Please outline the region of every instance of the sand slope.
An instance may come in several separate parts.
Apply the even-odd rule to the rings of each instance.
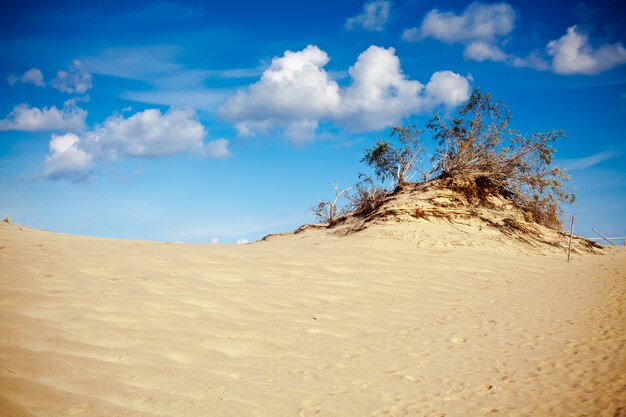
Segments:
[[[384,239],[386,227],[340,238],[318,230],[243,246],[173,244],[74,237],[2,224],[0,230],[0,416],[494,416],[626,416],[626,251],[620,248],[606,250],[604,255],[576,255],[568,265],[563,254],[542,256],[501,249],[498,243],[469,247],[432,243],[428,246],[409,239]]]

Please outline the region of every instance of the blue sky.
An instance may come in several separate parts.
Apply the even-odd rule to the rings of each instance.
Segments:
[[[230,243],[257,239],[265,234],[290,230],[314,219],[308,208],[332,195],[329,180],[347,186],[357,183],[363,148],[388,135],[390,126],[410,121],[425,122],[435,112],[447,114],[462,102],[475,85],[503,100],[511,109],[514,127],[526,133],[563,128],[569,137],[557,144],[556,164],[570,169],[579,202],[566,210],[576,215],[578,233],[590,236],[592,227],[612,235],[626,235],[626,62],[624,12],[617,2],[438,2],[433,0],[401,1],[321,1],[313,2],[168,2],[14,2],[3,6],[0,29],[0,214],[21,224],[61,232],[107,237],[173,241]]]

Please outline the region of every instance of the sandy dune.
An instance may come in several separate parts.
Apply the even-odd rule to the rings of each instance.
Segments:
[[[563,254],[531,255],[494,243],[467,247],[449,241],[394,239],[398,230],[384,227],[340,238],[317,230],[242,246],[169,244],[74,237],[2,224],[0,230],[0,415],[5,416],[552,416],[626,416],[626,252],[623,248],[607,249],[603,255],[576,255],[568,265]]]

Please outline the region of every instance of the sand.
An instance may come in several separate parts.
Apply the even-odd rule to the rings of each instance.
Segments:
[[[599,416],[626,416],[626,252],[623,247],[606,249],[602,255],[576,255],[568,265],[564,253],[535,254],[512,250],[495,241],[470,247],[439,240],[395,239],[394,229],[385,227],[340,238],[317,230],[246,245],[197,245],[99,239],[66,235],[1,224],[0,233],[0,415],[5,416]]]

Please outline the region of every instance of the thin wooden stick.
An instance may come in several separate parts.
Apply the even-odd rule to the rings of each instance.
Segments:
[[[573,232],[574,222],[574,216],[572,216],[571,223],[570,233],[568,249],[568,255],[567,262],[570,262],[571,247],[572,241]]]
[[[608,241],[611,245],[616,246],[613,242],[594,229],[592,227],[592,231],[594,232],[603,238],[603,239]]]

